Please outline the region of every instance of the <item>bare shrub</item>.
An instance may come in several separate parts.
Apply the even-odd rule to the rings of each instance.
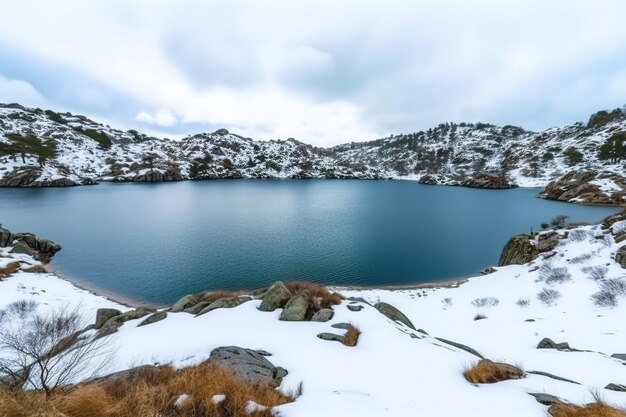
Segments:
[[[605,279],[606,276],[608,272],[608,268],[603,266],[587,266],[582,268],[581,267],[581,271],[586,274],[591,279],[597,281]]]
[[[82,333],[84,326],[81,314],[77,309],[69,311],[60,310],[45,314],[34,313],[18,322],[14,320],[4,320],[0,332],[0,348],[4,352],[0,360],[0,374],[15,385],[42,389],[48,397],[58,388],[76,380],[88,378],[102,371],[110,362],[112,355],[106,348],[106,338],[95,339]]]
[[[524,299],[518,299],[516,303],[516,305],[517,305],[522,308],[525,308],[530,306],[530,299],[526,299],[528,298]]]
[[[494,383],[514,379],[520,379],[524,377],[524,372],[520,368],[504,363],[493,362],[493,361],[486,359],[482,359],[475,365],[465,370],[463,374],[467,381],[474,384],[483,383]]]
[[[621,296],[626,295],[626,281],[618,278],[614,278],[612,279],[607,279],[601,282],[600,286],[602,290],[609,292],[617,296]]]
[[[497,306],[499,303],[499,299],[498,299],[494,297],[485,297],[483,298],[478,298],[474,299],[471,303],[476,307],[490,307]]]
[[[560,292],[554,289],[548,288],[543,288],[537,295],[537,299],[546,305],[550,306],[556,303],[556,302],[561,296]]]
[[[293,281],[285,284],[288,289],[294,294],[303,294],[306,296],[314,310],[318,310],[321,308],[328,308],[341,303],[343,298],[339,293],[333,292],[331,293],[325,286],[305,281]]]
[[[587,239],[588,235],[587,231],[582,229],[575,229],[570,231],[569,236],[569,240],[574,241],[583,241]]]
[[[574,264],[580,264],[588,261],[594,257],[595,253],[596,252],[590,252],[592,253],[588,253],[576,256],[570,259],[570,262]]]
[[[562,283],[571,280],[571,275],[566,267],[551,267],[553,266],[545,262],[540,268],[539,280],[549,284]]]
[[[442,300],[442,304],[446,305],[447,306],[451,306],[452,304],[452,298],[448,297]]]
[[[350,324],[344,336],[343,343],[344,345],[352,347],[356,346],[361,333],[359,328]]]
[[[591,295],[591,299],[596,306],[601,307],[615,307],[617,304],[617,296],[613,293],[609,291],[603,289]]]
[[[20,300],[12,303],[7,306],[4,311],[9,316],[17,316],[21,319],[25,319],[29,315],[36,309],[38,304],[33,300]]]

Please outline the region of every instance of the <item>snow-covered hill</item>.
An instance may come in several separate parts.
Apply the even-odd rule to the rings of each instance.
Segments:
[[[0,186],[43,186],[89,184],[99,180],[124,181],[163,181],[187,179],[244,178],[395,178],[419,180],[426,183],[460,184],[470,186],[503,188],[510,185],[542,186],[570,171],[594,169],[600,171],[624,172],[626,115],[622,109],[594,114],[585,126],[581,123],[539,132],[530,132],[515,126],[497,126],[481,123],[446,123],[423,132],[394,136],[368,142],[350,143],[329,148],[319,148],[292,139],[259,141],[233,134],[224,129],[211,133],[197,134],[178,141],[149,137],[132,130],[124,132],[92,121],[82,116],[12,105],[0,105]],[[494,172],[507,174],[511,183],[494,176],[494,181],[474,180],[476,173]]]

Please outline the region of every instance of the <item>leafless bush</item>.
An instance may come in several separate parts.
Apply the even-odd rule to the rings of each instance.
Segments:
[[[561,296],[560,292],[554,289],[544,288],[537,295],[537,299],[546,305],[549,306],[553,305]]]
[[[574,264],[579,264],[583,263],[592,259],[595,254],[595,252],[590,252],[592,253],[581,254],[583,255],[576,256],[570,259],[570,262]]]
[[[608,268],[607,267],[599,266],[588,266],[581,268],[581,271],[585,273],[591,279],[597,281],[605,279],[606,276],[608,272]]]
[[[516,305],[517,305],[522,308],[525,308],[529,306],[530,304],[530,299],[519,299],[518,301],[517,299]]]
[[[608,279],[601,282],[600,286],[602,290],[609,292],[615,295],[615,296],[619,296],[626,295],[626,281],[616,278]]]
[[[546,263],[541,266],[540,271],[539,279],[547,284],[562,283],[571,279],[571,275],[566,267],[552,267],[550,264]]]
[[[443,299],[442,300],[442,304],[446,305],[444,306],[448,306],[452,305],[452,298],[448,297]]]
[[[84,324],[79,309],[69,311],[60,310],[45,314],[34,313],[22,320],[4,320],[0,329],[0,349],[4,352],[0,360],[0,375],[5,381],[9,381],[16,386],[24,386],[43,389],[48,397],[57,389],[80,378],[90,378],[108,366],[113,354],[107,349],[107,338],[96,339],[83,333]]]
[[[571,230],[569,234],[569,239],[572,241],[585,241],[588,236],[588,234],[586,230],[580,229],[574,229],[576,230]]]
[[[601,307],[615,307],[617,304],[617,296],[613,293],[605,289],[603,289],[591,295],[591,299],[596,306]]]
[[[471,303],[476,307],[490,307],[497,306],[499,303],[499,299],[498,299],[494,297],[486,297],[484,298],[478,298],[474,299]]]
[[[33,313],[36,308],[38,304],[33,300],[20,300],[12,303],[7,306],[4,310],[7,316],[16,315],[21,319],[25,319],[29,315]]]

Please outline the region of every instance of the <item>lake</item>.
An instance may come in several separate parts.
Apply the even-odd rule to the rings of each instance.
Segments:
[[[29,231],[59,243],[63,248],[53,259],[50,267],[63,275],[107,292],[155,304],[172,303],[183,295],[211,289],[254,289],[279,280],[304,279],[327,284],[380,286],[430,282],[476,274],[486,267],[497,264],[502,247],[511,235],[539,229],[541,224],[560,214],[568,215],[572,221],[596,222],[618,210],[612,208],[583,206],[534,198],[538,189],[486,190],[423,185],[407,181],[316,180],[216,180],[208,181],[144,184],[103,184],[88,187],[25,189],[0,189],[0,222],[14,232]]]

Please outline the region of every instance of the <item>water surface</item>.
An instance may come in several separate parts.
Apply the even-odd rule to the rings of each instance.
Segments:
[[[64,248],[53,258],[52,267],[101,289],[135,299],[159,304],[172,302],[183,295],[209,289],[257,288],[277,280],[305,279],[328,284],[349,285],[395,285],[434,281],[470,275],[497,263],[502,246],[512,234],[539,229],[540,224],[560,214],[568,215],[572,220],[596,222],[617,210],[603,207],[590,207],[537,199],[537,189],[486,190],[424,185],[406,181],[310,180],[217,180],[208,181],[149,184],[103,184],[87,187],[27,189],[0,189],[0,222],[12,231],[29,231],[58,242]]]

